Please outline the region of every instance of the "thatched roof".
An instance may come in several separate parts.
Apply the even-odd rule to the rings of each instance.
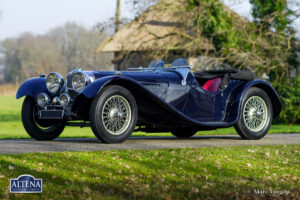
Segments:
[[[184,33],[189,34],[186,29],[187,25],[182,23],[182,16],[183,12],[178,12],[178,8],[180,8],[182,2],[178,0],[161,0],[159,3],[151,7],[137,18],[130,23],[121,28],[120,30],[111,37],[101,43],[97,50],[98,53],[103,52],[137,51],[150,50],[178,50],[178,45],[182,39],[182,35],[176,34],[174,33]],[[214,44],[206,38],[204,37],[199,39],[198,45],[205,51],[214,50]],[[230,9],[225,6],[226,11],[234,18],[244,20]]]
[[[96,52],[109,52],[130,51],[153,50],[163,50],[167,49],[171,50],[178,42],[180,39],[180,35],[174,35],[174,33],[179,32],[183,32],[183,27],[180,21],[180,16],[176,15],[176,10],[169,7],[179,5],[173,0],[162,0],[157,4],[151,7],[145,12],[139,16],[139,17],[123,27],[116,33],[111,37],[101,43]],[[204,49],[212,49],[213,47],[207,39],[203,38],[202,44]]]

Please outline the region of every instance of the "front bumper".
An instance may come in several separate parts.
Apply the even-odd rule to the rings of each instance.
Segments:
[[[50,105],[43,108],[39,108],[37,115],[39,119],[70,119],[71,107],[64,107],[57,105]]]
[[[74,98],[76,97],[77,93],[71,93],[74,91],[70,90],[62,90],[62,91],[54,96],[49,98],[50,100],[48,105],[44,107],[45,108],[39,106],[38,112],[37,115],[39,119],[71,119],[71,112]],[[59,98],[62,94],[69,95],[70,98],[69,103],[67,106],[62,106],[60,102]]]
[[[65,114],[64,110],[42,110],[40,111],[39,112],[39,118],[42,119],[63,119],[64,117],[64,112]]]

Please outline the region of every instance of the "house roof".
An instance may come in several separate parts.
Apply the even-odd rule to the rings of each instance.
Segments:
[[[187,25],[182,23],[182,14],[186,14],[183,12],[178,12],[181,1],[175,0],[163,0],[151,7],[137,18],[128,24],[127,24],[111,37],[102,42],[99,46],[97,50],[98,53],[103,52],[137,51],[150,50],[178,50],[178,44],[182,44],[182,35],[175,33],[185,33],[188,37]],[[197,45],[201,47],[204,51],[215,49],[213,44],[206,37],[198,38]],[[230,9],[225,6],[226,11],[233,17],[236,19],[240,19],[244,20]],[[193,48],[190,45],[189,48]]]
[[[154,50],[170,50],[174,49],[177,43],[181,40],[181,36],[173,33],[184,32],[183,27],[180,21],[180,16],[176,15],[176,10],[169,7],[179,5],[173,0],[162,0],[157,4],[151,7],[137,18],[130,23],[121,28],[120,30],[111,37],[102,42],[98,48],[96,52],[108,52],[131,51]],[[201,38],[203,39],[202,43],[204,49],[212,49],[213,45],[205,38]]]

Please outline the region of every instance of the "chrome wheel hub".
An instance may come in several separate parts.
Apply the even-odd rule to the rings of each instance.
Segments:
[[[265,102],[261,97],[257,96],[251,96],[246,102],[244,106],[243,113],[243,117],[244,123],[248,129],[254,132],[257,132],[263,129],[267,122],[268,112],[267,107]]]
[[[121,135],[128,127],[130,123],[131,119],[131,108],[129,103],[125,97],[118,95],[114,95],[107,99],[103,106],[102,113],[102,122],[105,128],[110,134],[115,135]]]
[[[124,115],[125,114],[121,111],[118,110],[120,109],[114,108],[112,110],[111,108],[111,112],[110,110],[108,117],[109,115],[109,119],[113,121],[117,120],[122,119],[122,118]]]

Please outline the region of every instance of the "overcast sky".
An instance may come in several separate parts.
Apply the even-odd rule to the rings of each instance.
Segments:
[[[2,13],[0,20],[0,41],[8,37],[15,37],[24,32],[31,32],[37,34],[42,34],[55,27],[66,23],[67,22],[76,22],[87,27],[91,27],[100,21],[104,21],[114,16],[115,10],[116,0],[0,0],[0,10]],[[249,18],[251,10],[251,7],[248,0],[224,0],[226,4],[243,17]],[[131,17],[131,15],[126,7],[125,1],[123,0],[122,11],[122,17]],[[298,20],[297,28],[300,29],[300,20]]]
[[[87,27],[91,27],[100,21],[113,17],[115,12],[116,0],[0,0],[0,10],[2,14],[0,21],[0,40],[1,40],[7,37],[14,37],[24,32],[32,32],[36,34],[42,34],[46,32],[50,29],[68,22],[76,22]],[[122,11],[122,15],[126,17],[130,16],[124,3]]]

